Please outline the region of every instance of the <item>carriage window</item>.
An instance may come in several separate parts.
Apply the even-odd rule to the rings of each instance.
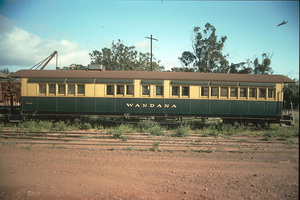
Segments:
[[[207,87],[202,87],[201,90],[201,96],[208,96],[208,94],[209,88]]]
[[[275,99],[275,89],[273,88],[268,88],[268,98]]]
[[[219,87],[211,87],[211,96],[219,96]]]
[[[228,95],[228,88],[226,87],[221,87],[221,96],[223,97],[227,97]]]
[[[172,86],[172,96],[179,96],[179,86]]]
[[[86,94],[85,93],[85,85],[81,84],[82,85],[78,85],[78,90],[77,94],[82,95]]]
[[[65,94],[65,84],[58,84],[58,94]]]
[[[68,84],[68,95],[75,95],[75,84]]]
[[[189,96],[189,86],[182,86],[182,96]]]
[[[150,86],[148,85],[143,85],[142,88],[142,95],[150,95]]]
[[[39,93],[41,94],[45,94],[46,92],[46,84],[39,84]]]
[[[114,95],[114,85],[107,85],[107,89],[106,94],[109,95]]]
[[[231,87],[230,90],[230,97],[237,97],[237,88],[233,87]]]
[[[266,88],[259,88],[259,98],[265,98],[266,96]]]
[[[253,97],[256,98],[256,88],[249,88],[249,97]]]
[[[240,88],[240,97],[247,97],[247,88]]]
[[[159,96],[163,95],[163,86],[156,86],[156,95],[160,95]]]
[[[124,95],[124,85],[117,85],[117,94],[120,95]]]
[[[49,94],[55,95],[56,93],[56,84],[49,84]]]
[[[134,95],[134,86],[132,85],[128,85],[126,86],[127,88],[127,95]]]

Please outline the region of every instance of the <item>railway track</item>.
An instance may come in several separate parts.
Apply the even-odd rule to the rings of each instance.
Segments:
[[[35,132],[13,131],[0,131],[0,145],[17,145],[25,149],[29,149],[38,146],[42,146],[50,148],[87,148],[97,150],[136,150],[145,151],[149,150],[156,151],[186,151],[205,152],[209,153],[216,152],[232,152],[241,153],[254,152],[258,153],[262,152],[298,152],[299,148],[298,138],[292,138],[286,141],[280,140],[265,141],[260,137],[239,137],[235,136],[229,137],[204,137],[198,134],[190,135],[186,137],[156,136],[145,133],[137,133],[125,134],[120,137],[116,137],[108,134],[104,131],[90,132]]]

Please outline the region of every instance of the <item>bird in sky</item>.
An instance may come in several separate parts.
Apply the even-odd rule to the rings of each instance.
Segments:
[[[279,24],[278,23],[277,27],[288,23],[289,22],[284,20]]]

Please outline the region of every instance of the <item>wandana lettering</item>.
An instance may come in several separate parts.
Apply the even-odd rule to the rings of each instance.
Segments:
[[[149,108],[147,107],[152,108],[176,108],[178,107],[174,104],[140,104],[130,103],[126,103],[127,108],[128,107],[137,108]]]

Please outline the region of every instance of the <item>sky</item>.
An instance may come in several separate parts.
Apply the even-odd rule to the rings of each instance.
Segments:
[[[81,64],[87,66],[91,60],[89,54],[95,50],[100,50],[105,47],[110,48],[112,41],[121,40],[125,46],[135,46],[136,50],[144,53],[150,51],[150,40],[146,38],[152,36],[158,40],[153,42],[153,54],[168,71],[173,67],[183,67],[178,59],[184,51],[192,51],[192,42],[193,28],[197,26],[203,28],[206,23],[212,24],[216,29],[216,34],[219,40],[222,36],[228,36],[222,53],[229,54],[228,63],[237,63],[258,58],[264,53],[271,55],[271,66],[275,74],[286,75],[291,78],[299,79],[299,1],[175,1],[159,0],[155,1],[113,0],[109,1],[99,0],[0,0],[0,70],[7,68],[11,71],[30,68],[49,56],[53,51],[58,51],[58,66],[62,67],[74,64]],[[52,59],[45,69],[55,69],[56,59]],[[288,24],[277,27],[284,19]]]

